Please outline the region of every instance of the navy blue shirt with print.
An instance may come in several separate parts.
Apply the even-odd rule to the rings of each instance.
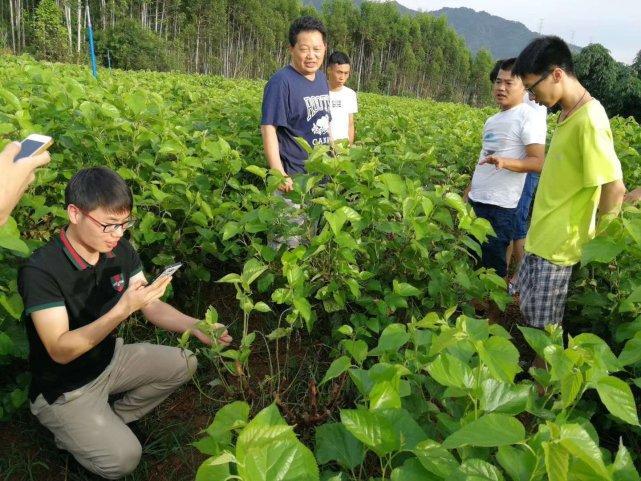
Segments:
[[[295,70],[292,66],[288,65],[274,74],[266,85],[263,96],[261,125],[271,125],[276,126],[280,157],[286,174],[304,173],[308,153],[296,142],[295,137],[303,137],[311,147],[329,143],[330,108],[329,89],[325,74],[321,71],[316,72],[314,81],[310,80]]]

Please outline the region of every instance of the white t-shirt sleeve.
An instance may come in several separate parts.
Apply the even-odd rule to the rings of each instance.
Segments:
[[[522,125],[521,138],[524,145],[539,144],[546,145],[547,127],[546,118],[533,108],[526,109]]]

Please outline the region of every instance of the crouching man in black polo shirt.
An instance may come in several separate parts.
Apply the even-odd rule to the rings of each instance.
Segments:
[[[147,285],[140,259],[136,251],[123,236],[124,230],[134,225],[130,215],[133,205],[132,193],[122,178],[109,169],[99,167],[82,170],[71,179],[65,191],[69,225],[31,257],[19,273],[19,289],[25,304],[25,318],[30,346],[32,381],[30,390],[31,412],[54,434],[57,446],[68,451],[87,469],[105,478],[117,479],[133,471],[140,461],[141,445],[126,424],[138,419],[159,404],[178,387],[190,379],[198,363],[191,352],[177,348],[146,343],[126,344],[113,333],[117,327],[133,313],[140,310],[152,324],[178,333],[191,329],[197,321],[159,300],[171,279],[167,276]],[[208,346],[213,341],[194,328],[191,333]],[[111,407],[107,400],[110,394],[124,393]],[[226,331],[218,341],[226,345],[232,340]]]

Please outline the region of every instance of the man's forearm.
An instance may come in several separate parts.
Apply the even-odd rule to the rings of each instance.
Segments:
[[[193,327],[199,320],[184,314],[170,305],[158,299],[142,309],[142,311],[147,320],[158,327],[169,331],[181,333]]]
[[[66,364],[76,359],[93,348],[101,342],[129,316],[123,311],[120,306],[116,305],[112,309],[102,316],[89,324],[77,329],[67,331],[60,336],[54,345],[50,353],[53,360],[61,364]]]
[[[598,210],[600,216],[607,215],[618,215],[622,204],[626,189],[624,183],[620,180],[611,182],[602,186]]]
[[[280,156],[277,136],[275,127],[270,125],[261,125],[261,133],[263,140],[263,144],[264,152],[268,162],[269,167],[278,171],[285,175],[286,175]]]
[[[508,170],[519,173],[526,173],[533,172],[540,173],[542,169],[543,164],[543,160],[537,157],[526,157],[522,159],[518,159],[506,158],[504,160],[505,163],[503,167]]]
[[[353,144],[355,140],[355,127],[353,114],[350,114],[349,126],[348,131],[348,139],[350,144]]]

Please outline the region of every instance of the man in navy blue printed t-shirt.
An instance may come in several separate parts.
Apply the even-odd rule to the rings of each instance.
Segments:
[[[265,87],[262,108],[261,131],[265,153],[270,168],[280,171],[287,178],[279,188],[283,192],[289,192],[294,188],[290,175],[305,172],[305,163],[309,154],[296,142],[295,137],[302,137],[312,146],[330,143],[329,127],[331,118],[330,113],[329,87],[325,74],[320,70],[326,50],[326,31],[322,22],[315,18],[307,16],[295,20],[290,27],[289,36],[291,63],[274,74]]]

